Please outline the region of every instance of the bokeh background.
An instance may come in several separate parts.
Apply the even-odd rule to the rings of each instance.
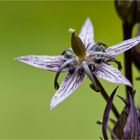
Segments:
[[[96,121],[102,119],[105,103],[100,94],[96,93],[89,88],[90,81],[86,78],[80,87],[72,95],[53,110],[50,112],[49,105],[50,100],[56,91],[53,87],[53,82],[55,74],[44,70],[38,69],[16,61],[15,58],[19,56],[31,54],[48,55],[57,55],[70,46],[70,34],[67,30],[71,27],[75,28],[78,33],[86,18],[89,16],[93,23],[95,35],[95,41],[102,42],[110,46],[121,41],[122,39],[122,35],[121,22],[115,11],[113,0],[111,1],[74,2],[44,2],[31,1],[29,2],[8,2],[0,1],[0,139],[58,139],[82,139],[86,140],[91,139],[98,139],[101,135],[101,126],[97,125]],[[109,95],[117,85],[101,80]],[[123,103],[116,97],[115,102],[119,111],[123,107]],[[121,84],[118,90],[118,94],[124,96],[125,87]],[[136,103],[138,100],[138,96],[140,92],[139,86],[139,82],[135,82],[135,88],[137,88],[137,96]],[[134,78],[140,74],[134,67],[133,75],[134,73]],[[123,54],[117,56],[117,59],[123,62]],[[60,81],[64,78],[65,74],[60,77]]]

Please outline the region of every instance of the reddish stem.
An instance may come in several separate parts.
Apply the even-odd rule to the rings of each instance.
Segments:
[[[124,53],[124,62],[125,74],[126,78],[132,83],[133,86],[132,73],[132,59],[133,61],[132,56],[132,50],[131,49],[127,51]],[[133,24],[131,25],[125,22],[124,24],[123,22],[123,40],[129,39],[133,36],[132,35]],[[129,93],[132,94],[133,93],[133,89],[131,87],[127,86],[126,87],[126,95],[128,99],[128,95]]]

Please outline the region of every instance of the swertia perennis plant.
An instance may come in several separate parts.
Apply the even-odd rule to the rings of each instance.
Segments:
[[[121,69],[121,64],[113,57],[115,56],[123,52],[124,52],[138,44],[140,41],[140,36],[127,40],[124,41],[116,45],[109,47],[102,43],[96,43],[94,40],[93,26],[89,18],[87,18],[80,32],[79,36],[77,36],[74,29],[69,29],[70,33],[72,34],[71,39],[71,48],[66,49],[61,55],[57,56],[49,56],[29,55],[25,56],[17,57],[17,60],[28,64],[36,67],[56,72],[55,80],[54,81],[54,85],[57,90],[54,96],[52,97],[50,105],[51,109],[52,109],[66,98],[76,90],[84,79],[85,75],[87,75],[90,80],[95,91],[100,91],[100,89],[97,85],[95,81],[95,76],[97,76],[108,81],[115,83],[126,84],[124,85],[132,86],[130,82],[122,75],[120,71],[109,64],[109,62],[113,62],[117,63],[119,69]],[[68,73],[66,77],[60,86],[60,88],[58,82],[58,78],[61,72],[66,72]]]

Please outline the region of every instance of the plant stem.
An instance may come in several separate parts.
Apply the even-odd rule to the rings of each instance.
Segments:
[[[94,78],[98,87],[99,87],[101,95],[102,95],[106,102],[108,102],[109,97],[107,93],[104,88],[100,82],[95,75]],[[117,109],[114,104],[112,104],[112,108],[111,108],[114,114],[117,119],[119,118],[119,113]]]
[[[126,78],[132,83],[133,86],[132,73],[132,50],[131,49],[129,50],[124,53],[124,62],[125,74]],[[123,40],[124,40],[128,39],[132,37],[132,33],[133,25],[132,23],[131,25],[126,22],[124,23],[123,24]],[[131,95],[133,92],[131,87],[127,86],[126,87],[126,93],[127,99],[129,95],[128,96],[129,92]]]

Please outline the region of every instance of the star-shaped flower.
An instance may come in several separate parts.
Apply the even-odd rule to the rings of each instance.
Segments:
[[[79,35],[79,36],[76,35],[74,29],[69,29],[69,30],[72,34],[71,40],[71,44],[72,48],[67,49],[59,56],[48,56],[30,55],[18,57],[17,60],[39,68],[40,68],[56,72],[56,76],[54,82],[55,87],[57,90],[54,96],[52,97],[50,105],[51,109],[52,109],[70,95],[77,89],[83,80],[86,74],[88,76],[92,83],[92,85],[97,92],[99,89],[96,84],[94,77],[97,76],[108,81],[115,83],[125,84],[131,87],[131,83],[122,75],[120,71],[109,64],[107,63],[110,62],[114,62],[118,64],[119,68],[121,68],[120,62],[119,62],[113,57],[133,47],[139,43],[140,41],[140,36],[124,41],[123,42],[116,45],[110,47],[106,47],[106,45],[102,43],[95,43],[94,40],[93,26],[89,18],[87,18],[83,26]],[[59,87],[57,80],[61,72],[66,72],[68,73],[66,77]]]

